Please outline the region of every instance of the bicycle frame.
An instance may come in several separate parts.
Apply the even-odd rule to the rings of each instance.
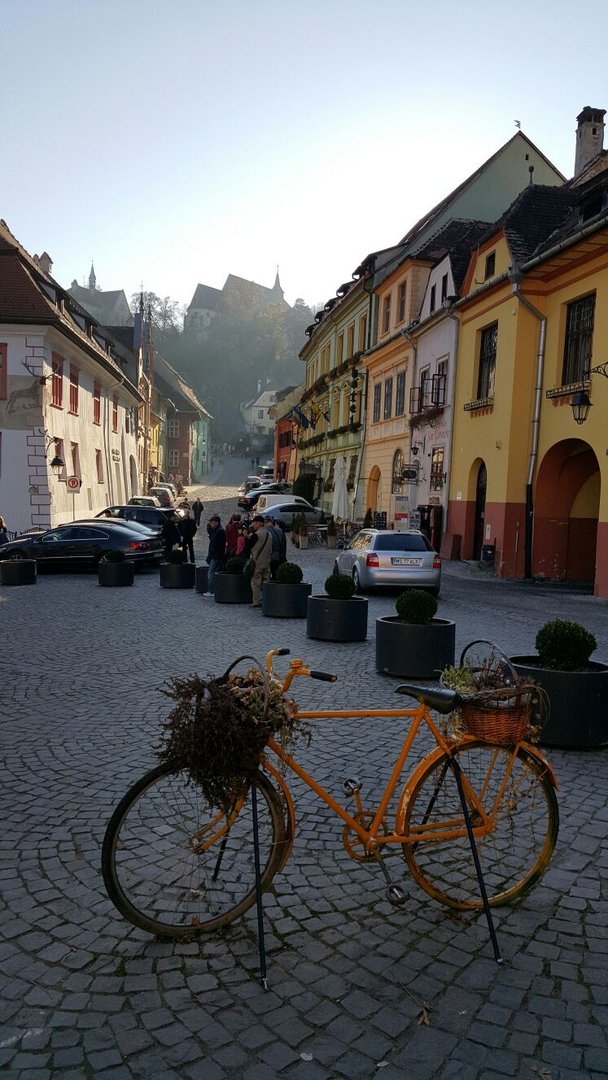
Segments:
[[[358,790],[353,791],[357,804],[357,817],[350,813],[288,753],[272,738],[267,748],[312,790],[359,838],[367,856],[379,858],[381,847],[388,844],[414,844],[423,837],[427,841],[449,841],[466,835],[466,828],[462,819],[444,823],[442,828],[422,825],[413,834],[402,833],[405,806],[420,774],[434,760],[444,755],[451,757],[454,751],[466,744],[479,742],[474,736],[463,735],[454,740],[447,739],[436,726],[426,705],[421,702],[416,708],[400,709],[298,710],[298,718],[304,720],[368,718],[398,718],[412,721],[383,792],[369,828],[362,824],[364,810]],[[475,815],[477,823],[473,830],[476,838],[482,837],[492,830],[494,813],[500,803],[510,777],[519,746],[524,745],[526,750],[543,762],[555,784],[552,772],[542,755],[527,743],[519,743],[512,748],[510,761],[490,812],[483,807],[483,796],[499,753],[498,747],[491,759],[485,784],[478,795],[462,771],[463,790],[470,812]],[[427,728],[435,740],[436,748],[418,763],[408,778],[400,801],[395,830],[386,830],[385,815],[408,759],[413,744],[422,726]],[[292,797],[282,772],[268,759],[266,752],[261,759],[261,765],[277,782],[285,798],[289,823],[290,849],[295,831],[295,809]],[[301,660],[292,660],[287,674],[281,685],[285,693],[295,677],[315,675]],[[276,678],[271,664],[276,651],[268,654],[266,664],[269,674]]]

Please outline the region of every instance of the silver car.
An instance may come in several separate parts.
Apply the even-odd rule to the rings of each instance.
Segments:
[[[402,531],[363,529],[354,536],[349,545],[337,556],[334,566],[335,572],[351,576],[358,591],[362,592],[377,586],[388,586],[406,589],[419,587],[438,597],[441,583],[441,560],[424,534],[417,530]]]
[[[308,525],[316,525],[327,519],[327,515],[320,509],[312,506],[308,501],[301,497],[291,498],[287,495],[284,502],[273,503],[266,508],[259,510],[260,515],[269,520],[274,519],[279,520],[290,530],[294,516],[303,514]],[[255,515],[256,509],[251,512]]]

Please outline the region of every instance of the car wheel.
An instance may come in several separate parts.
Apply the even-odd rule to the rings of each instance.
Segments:
[[[359,574],[357,567],[355,566],[352,571],[352,580],[354,585],[355,593],[360,594],[363,592],[361,585]]]
[[[8,559],[11,561],[20,561],[25,559],[27,557],[21,552],[16,551],[9,554]]]

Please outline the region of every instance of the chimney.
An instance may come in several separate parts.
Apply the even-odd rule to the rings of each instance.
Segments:
[[[50,275],[52,268],[53,262],[48,253],[45,250],[39,258],[39,265],[41,270],[45,273]]]
[[[576,136],[576,146],[574,176],[579,176],[586,168],[603,150],[604,120],[606,110],[593,108],[586,105],[577,118],[578,124]]]

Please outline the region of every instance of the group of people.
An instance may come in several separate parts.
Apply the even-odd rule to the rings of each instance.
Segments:
[[[208,580],[208,594],[213,595],[215,588],[215,578],[217,573],[223,569],[228,558],[236,556],[248,560],[251,574],[252,600],[252,607],[260,607],[263,581],[274,579],[279,565],[286,560],[286,537],[284,527],[280,521],[267,521],[260,515],[255,515],[251,521],[237,514],[233,515],[224,529],[222,525],[220,515],[214,513],[208,521],[209,544],[207,562],[209,567]]]

